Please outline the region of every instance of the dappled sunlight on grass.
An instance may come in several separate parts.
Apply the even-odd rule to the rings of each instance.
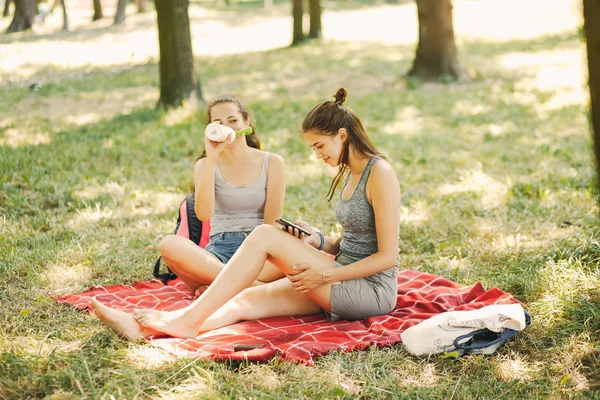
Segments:
[[[591,382],[580,369],[581,361],[588,353],[594,352],[597,345],[594,338],[590,337],[590,332],[575,332],[565,339],[561,347],[561,353],[566,356],[560,362],[556,362],[554,366],[558,373],[555,376],[555,380],[562,385],[567,385],[576,390],[583,390],[589,388]]]
[[[106,207],[102,207],[98,202],[93,206],[88,206],[84,209],[78,211],[75,217],[69,220],[68,223],[71,226],[75,228],[82,228],[98,221],[103,218],[112,218],[114,214],[114,210]]]
[[[457,115],[468,116],[466,117],[489,113],[492,109],[491,105],[486,105],[482,104],[478,101],[463,99],[465,100],[458,100],[454,105],[450,111],[450,113]]]
[[[301,164],[291,163],[290,162],[286,163],[286,179],[287,185],[296,185],[317,180],[320,180],[324,177],[330,177],[335,175],[337,171],[325,165],[321,160],[317,160],[313,152],[310,158],[310,162]],[[327,188],[323,188],[324,191]]]
[[[219,385],[213,373],[207,369],[193,367],[188,373],[188,377],[167,391],[158,391],[162,398],[165,398],[177,400],[185,400],[196,397],[200,394],[208,398],[213,397],[218,397],[219,389]]]
[[[536,90],[551,93],[548,99],[538,106],[541,111],[549,112],[571,104],[587,104],[589,96],[586,79],[587,74],[586,57],[582,47],[575,49],[565,49],[534,52],[517,52],[504,55],[499,59],[500,65],[505,68],[522,71],[524,76],[515,83],[515,89],[529,92]]]
[[[510,357],[504,357],[494,362],[494,375],[504,382],[522,381],[529,382],[539,378],[539,373],[542,368],[542,364],[539,362],[534,362],[528,361],[517,354]]]
[[[482,209],[491,209],[502,205],[506,203],[506,195],[508,191],[507,185],[499,182],[483,172],[479,170],[464,170],[459,179],[461,182],[454,184],[442,184],[436,189],[436,193],[441,196],[450,196],[457,193],[471,192],[477,194]],[[451,154],[451,160],[453,159]]]
[[[473,240],[480,241],[489,245],[491,243],[501,230],[506,229],[502,226],[502,222],[498,220],[487,220],[479,219],[469,226],[468,235]]]
[[[409,105],[396,112],[395,120],[390,122],[382,127],[381,131],[386,134],[393,135],[398,135],[406,137],[417,136],[423,132],[423,124],[424,120],[419,109],[414,106]]]
[[[4,138],[0,138],[0,143],[23,145],[28,144],[45,144],[50,143],[51,138],[46,134],[35,132],[39,128],[35,120],[43,120],[56,125],[73,125],[78,126],[95,124],[105,119],[112,118],[119,114],[126,114],[137,108],[144,107],[153,107],[159,98],[155,87],[123,87],[112,90],[100,89],[89,91],[75,91],[72,87],[58,93],[53,92],[49,95],[45,95],[43,89],[39,96],[34,93],[28,93],[17,103],[5,109],[0,108],[0,118],[5,120],[7,124],[17,124],[21,115],[28,115],[28,121],[32,121],[32,126],[26,129],[35,131],[33,132],[21,133],[13,129],[8,129],[4,134]]]
[[[73,198],[84,200],[91,200],[100,196],[106,194],[117,197],[122,197],[125,193],[125,186],[120,184],[116,182],[109,181],[103,185],[94,187],[90,185],[83,189],[73,192]],[[113,147],[108,142],[105,147]]]
[[[140,369],[159,369],[173,364],[178,361],[178,358],[165,350],[155,347],[148,346],[147,344],[140,344],[136,345],[131,345],[127,351],[126,360],[133,366]]]
[[[274,369],[270,366],[266,365],[251,364],[248,369],[247,374],[255,383],[257,387],[261,388],[264,392],[268,392],[279,389],[284,383],[281,378]]]
[[[424,200],[418,200],[411,202],[410,207],[401,206],[400,213],[400,220],[401,224],[409,224],[417,227],[430,220],[431,218],[430,205]]]
[[[17,128],[6,128],[0,137],[0,146],[7,146],[12,148],[16,148],[26,146],[36,146],[42,144],[48,144],[51,142],[51,138],[49,134],[45,132],[31,132],[29,128],[15,129]]]
[[[16,336],[10,341],[6,341],[3,345],[2,351],[7,352],[12,352],[21,351],[27,355],[46,358],[50,357],[55,353],[63,355],[80,351],[84,344],[83,340],[79,339],[68,341],[51,338],[44,338],[40,339],[29,336]]]
[[[176,209],[182,197],[181,193],[160,192],[149,190],[133,190],[114,182],[110,182],[102,186],[93,187],[93,186],[74,192],[74,197],[90,203],[85,208],[77,210],[76,215],[70,219],[69,224],[76,228],[81,228],[89,224],[98,222],[102,219],[117,219],[135,216],[143,216],[164,213]],[[112,199],[112,204],[105,206],[95,200],[106,197]]]
[[[45,270],[40,273],[39,279],[47,289],[56,294],[61,294],[70,293],[84,288],[86,283],[90,281],[93,275],[93,271],[90,264],[87,260],[86,262],[75,264],[64,262],[48,265]],[[60,259],[70,259],[63,255]]]
[[[549,223],[540,223],[531,232],[524,232],[518,231],[509,233],[505,233],[501,231],[497,233],[492,240],[491,245],[495,251],[520,253],[520,251],[529,252],[541,251],[551,245],[551,244],[570,237],[572,233],[567,229],[557,229],[556,225]]]
[[[451,271],[453,275],[457,275],[461,271],[467,270],[471,267],[471,263],[469,259],[464,257],[450,256],[440,256],[435,262],[436,270],[442,270]]]
[[[579,267],[569,265],[573,260],[568,261],[561,261],[557,263],[553,261],[548,261],[542,271],[542,277],[541,288],[544,293],[562,298],[568,298],[573,295],[577,295],[587,289],[598,289],[600,282],[596,281],[587,273]]]
[[[395,368],[395,372],[398,377],[400,383],[404,386],[429,387],[433,387],[439,383],[442,378],[438,371],[435,364],[427,362],[420,362],[416,363],[411,361],[404,363],[403,368]]]
[[[194,119],[198,114],[204,114],[204,109],[198,101],[194,97],[184,102],[183,106],[177,108],[173,108],[166,111],[163,117],[163,121],[165,126],[175,126]]]
[[[278,129],[273,131],[267,136],[263,142],[265,148],[269,148],[273,149],[280,148],[284,147],[284,145],[293,135],[291,131],[287,129]]]

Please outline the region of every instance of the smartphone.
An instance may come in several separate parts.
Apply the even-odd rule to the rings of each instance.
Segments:
[[[264,345],[262,344],[235,344],[234,347],[234,352],[241,351],[246,351],[256,349],[260,349],[264,347]]]
[[[306,236],[310,236],[312,234],[311,233],[300,227],[282,218],[280,218],[275,221],[276,222],[286,227],[286,230],[289,226],[290,227],[297,229],[300,233],[304,233]]]

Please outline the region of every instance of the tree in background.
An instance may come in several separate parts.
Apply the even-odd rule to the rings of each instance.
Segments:
[[[305,40],[305,37],[303,31],[303,0],[292,0],[292,8],[293,26],[292,45],[296,45]]]
[[[157,105],[167,107],[174,107],[182,105],[184,100],[194,97],[203,101],[200,83],[195,73],[188,12],[189,0],[155,0],[158,25],[160,57],[159,66],[160,74],[160,98]]]
[[[309,4],[310,26],[308,38],[312,39],[321,38],[322,34],[321,17],[321,5],[320,0],[309,0]]]
[[[453,6],[451,0],[416,0],[419,26],[419,36],[415,59],[412,67],[408,73],[409,76],[414,76],[428,80],[446,76],[465,79],[469,77],[458,62],[457,51],[454,39],[452,10]]]
[[[304,35],[303,26],[303,17],[304,11],[303,4],[303,0],[292,0],[293,33],[292,38],[292,45],[296,45],[306,40],[307,38],[312,39],[317,39],[322,37],[322,13],[321,0],[309,0],[309,5],[310,27],[308,37]]]
[[[126,16],[125,11],[128,0],[118,0],[117,7],[115,15],[114,22],[115,25],[122,24],[125,20]]]
[[[4,8],[3,13],[3,17],[8,17],[9,13],[10,4],[12,0],[5,0]]]
[[[596,170],[598,186],[600,190],[600,0],[583,0],[584,31],[586,38],[587,53],[589,77],[588,84],[589,84],[591,105],[590,110],[590,120],[591,130],[593,138],[596,163]],[[600,195],[597,200],[600,201]]]
[[[125,14],[127,4],[129,0],[118,0],[116,13],[115,14],[114,24],[116,25],[121,24],[125,21],[126,17],[126,12]],[[135,0],[138,9],[138,13],[146,12],[146,4],[145,0]]]
[[[47,16],[47,15],[52,14],[56,6],[60,5],[62,8],[63,14],[62,12],[63,20],[63,30],[65,31],[69,31],[68,16],[65,0],[54,0],[51,7],[45,10],[40,12],[39,15],[42,21],[44,21]],[[37,4],[40,1],[36,1]]]
[[[103,13],[101,4],[100,0],[93,0],[94,15],[93,16],[92,20],[95,21],[103,18]]]
[[[146,0],[136,0],[137,10],[138,13],[143,13],[147,11],[146,6]]]
[[[6,33],[18,32],[32,28],[35,16],[36,16],[36,5],[35,0],[11,0],[14,2],[15,8],[13,19],[11,23],[7,29]]]

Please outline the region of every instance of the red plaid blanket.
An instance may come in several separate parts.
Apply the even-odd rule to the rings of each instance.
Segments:
[[[496,288],[486,291],[480,283],[470,286],[465,286],[435,275],[409,270],[399,272],[398,281],[399,285],[396,307],[390,314],[352,322],[347,321],[329,322],[321,314],[304,317],[282,317],[243,322],[201,334],[195,339],[185,339],[158,337],[149,338],[150,343],[175,354],[218,360],[236,360],[265,361],[279,354],[285,360],[311,364],[316,356],[335,350],[351,351],[357,349],[363,349],[371,345],[386,346],[401,342],[400,334],[406,329],[436,314],[452,310],[471,310],[494,304],[509,304],[518,302],[513,296]],[[138,308],[152,308],[160,310],[176,310],[193,302],[193,293],[178,279],[165,286],[159,281],[138,282],[131,286],[120,285],[92,288],[81,294],[55,298],[60,302],[68,303],[79,309],[89,309],[89,300],[95,296],[103,303],[111,307],[128,311]],[[264,348],[235,351],[234,347],[241,344],[261,344]]]

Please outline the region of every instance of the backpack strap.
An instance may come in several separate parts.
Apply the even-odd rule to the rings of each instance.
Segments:
[[[168,272],[160,274],[160,266],[162,257],[160,256],[159,256],[155,264],[153,272],[153,276],[163,282],[163,284],[167,285],[168,281],[171,280],[178,278],[176,277],[178,276],[174,273],[167,267]]]

